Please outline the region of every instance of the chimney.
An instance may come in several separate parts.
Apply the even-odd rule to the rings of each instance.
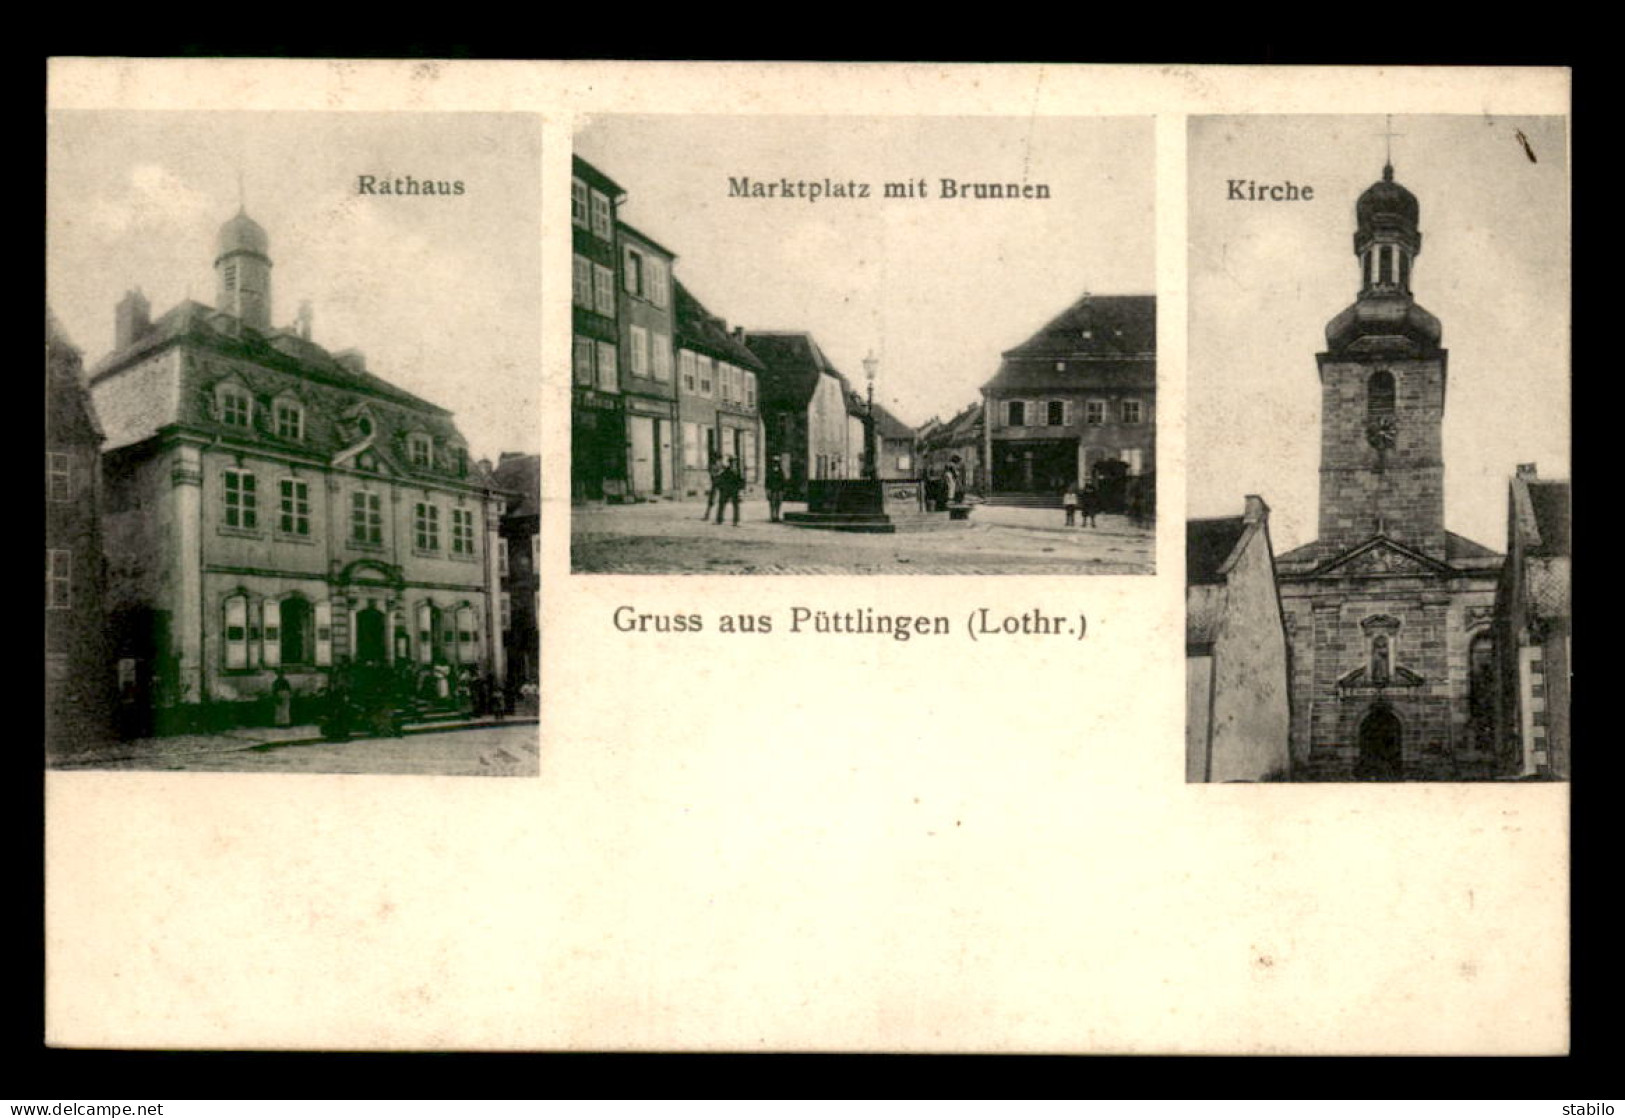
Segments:
[[[295,332],[301,338],[307,341],[311,340],[312,333],[313,315],[312,304],[307,300],[303,300],[299,305],[295,321]]]
[[[132,344],[146,333],[151,327],[150,305],[143,293],[139,288],[127,292],[116,308],[115,337],[115,347],[121,350]]]
[[[1535,463],[1527,463],[1516,465],[1516,476],[1526,479],[1535,479],[1537,476],[1537,468]]]
[[[1265,501],[1258,495],[1247,495],[1245,499],[1244,521],[1249,524],[1267,523],[1269,509]]]
[[[744,330],[742,326],[736,326],[733,331],[733,337],[742,343],[744,339]]]
[[[334,359],[345,368],[353,372],[362,373],[366,372],[366,364],[364,354],[358,349],[351,348],[333,354]]]

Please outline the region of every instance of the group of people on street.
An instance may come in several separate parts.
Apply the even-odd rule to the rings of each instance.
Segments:
[[[731,504],[733,512],[732,522],[735,527],[740,523],[741,497],[746,485],[743,475],[736,458],[730,457],[725,460],[713,457],[709,469],[710,481],[706,508],[699,519],[707,520],[715,506],[715,524],[723,524],[725,508]],[[769,504],[770,522],[779,522],[786,488],[786,479],[777,456],[768,460],[764,487]]]
[[[1095,483],[1091,481],[1080,486],[1075,482],[1067,482],[1063,494],[1063,505],[1066,517],[1065,526],[1096,527],[1096,518],[1102,508],[1101,496]]]

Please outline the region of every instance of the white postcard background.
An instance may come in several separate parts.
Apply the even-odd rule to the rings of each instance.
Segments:
[[[52,1044],[97,1047],[1551,1053],[1567,1049],[1567,787],[1561,786],[1186,785],[1183,780],[1183,546],[1185,365],[1186,113],[1567,113],[1564,72],[1266,70],[1262,69],[62,60],[49,73],[52,108],[539,112],[543,117],[543,724],[539,780],[48,772],[47,1035]],[[570,576],[569,571],[569,156],[579,113],[1156,116],[1160,518],[1154,578],[749,578]],[[621,604],[649,613],[787,613],[791,606],[951,615],[955,635],[906,642],[851,636],[616,633],[610,615]],[[969,642],[959,619],[973,608],[1087,614],[1089,638]]]

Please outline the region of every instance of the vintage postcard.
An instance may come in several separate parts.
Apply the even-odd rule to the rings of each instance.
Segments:
[[[65,1048],[577,1051],[1556,1054],[1569,1048],[1566,532],[1569,84],[1565,71],[933,65],[61,59],[49,71],[47,323],[47,1038]]]
[[[1190,118],[1190,520],[1187,533],[1188,778],[1194,780],[1426,781],[1567,780],[1569,769],[1569,234],[1567,121],[1560,116],[1247,116]]]

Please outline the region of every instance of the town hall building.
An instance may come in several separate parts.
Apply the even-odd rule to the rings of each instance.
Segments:
[[[475,671],[501,680],[504,651],[498,626],[498,528],[507,497],[470,458],[450,412],[374,376],[357,350],[330,352],[314,341],[308,303],[291,328],[273,328],[270,239],[254,220],[241,210],[220,229],[214,265],[217,291],[214,307],[187,300],[155,320],[142,293],[131,291],[117,306],[115,350],[91,372],[90,389],[105,431],[103,536],[109,561],[107,609],[123,688],[137,693],[158,731],[266,718],[274,694],[291,695],[296,720],[313,705],[341,664],[388,666],[430,701],[451,699]]]
[[[1473,693],[1491,686],[1494,652],[1492,619],[1503,556],[1446,529],[1441,428],[1447,399],[1447,358],[1439,320],[1417,303],[1411,290],[1415,261],[1422,248],[1418,200],[1394,178],[1392,166],[1357,201],[1354,246],[1359,284],[1357,298],[1326,327],[1326,350],[1318,355],[1322,419],[1318,539],[1276,558],[1291,655],[1292,778],[1302,780],[1457,780],[1493,778],[1497,772],[1492,695]]]

